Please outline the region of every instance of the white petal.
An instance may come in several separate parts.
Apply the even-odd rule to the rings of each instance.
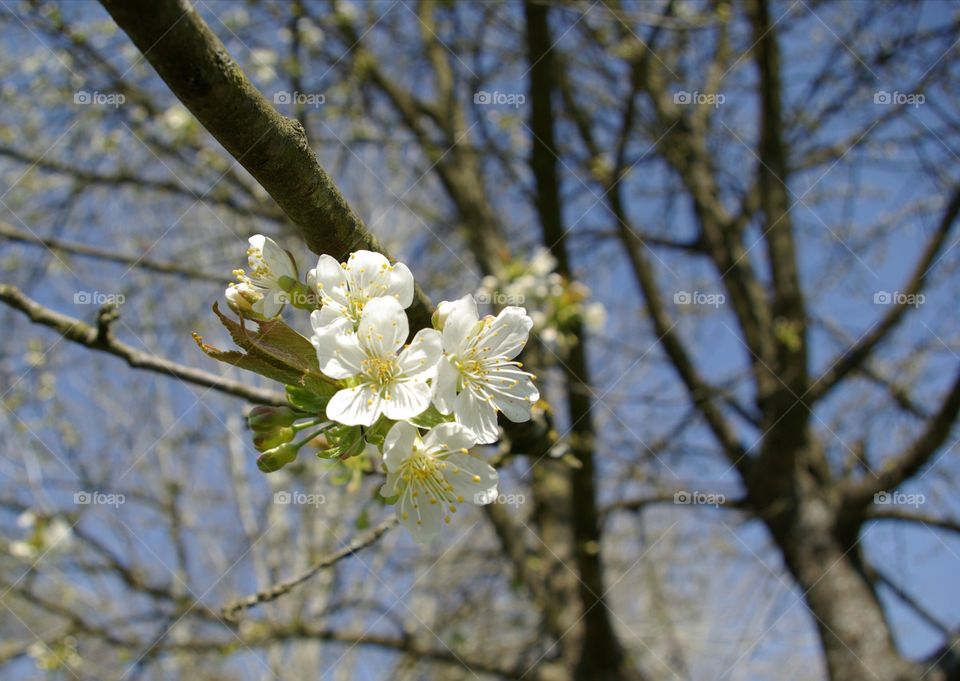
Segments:
[[[330,400],[326,409],[327,418],[342,424],[370,426],[376,421],[380,413],[381,398],[368,383],[356,387],[338,391]]]
[[[398,301],[392,298],[376,298],[365,304],[357,334],[371,356],[380,357],[387,357],[393,355],[402,347],[409,333],[409,328],[406,314]]]
[[[458,423],[443,423],[432,428],[424,439],[424,448],[442,447],[450,451],[472,448],[476,443],[476,435],[466,427]]]
[[[443,332],[443,347],[446,352],[455,353],[460,349],[461,345],[474,328],[479,318],[476,303],[472,295],[468,294],[449,306],[444,323]]]
[[[423,380],[434,375],[438,363],[442,357],[441,338],[440,333],[432,329],[421,329],[415,336],[410,345],[401,352],[398,359],[398,364],[404,376],[409,377],[424,375]]]
[[[497,426],[496,411],[495,407],[485,400],[477,396],[472,389],[466,389],[458,395],[454,409],[457,421],[476,433],[478,444],[489,444],[497,441],[499,434]]]
[[[421,492],[417,497],[412,496],[412,491],[408,489],[399,499],[396,508],[397,515],[402,525],[408,529],[415,541],[421,544],[425,543],[437,535],[444,524],[444,519],[447,509],[446,505],[440,501],[432,504],[425,493]]]
[[[356,298],[370,299],[388,295],[390,280],[390,264],[386,257],[381,254],[365,250],[360,250],[351,254],[346,264],[346,273],[350,281],[351,294]]]
[[[468,502],[480,505],[491,503],[497,498],[498,472],[479,458],[466,454],[460,453],[447,456],[448,467],[448,474],[447,479],[454,488],[454,494]],[[454,466],[458,473],[451,473],[449,466]]]
[[[258,314],[268,319],[278,316],[283,309],[285,301],[285,296],[274,290],[269,290],[257,289],[262,296],[259,300],[255,301],[252,305],[253,310]]]
[[[338,261],[329,255],[324,254],[319,257],[316,269],[313,270],[316,280],[316,288],[318,295],[328,296],[342,305],[347,304],[346,291],[347,279],[346,274]]]
[[[395,496],[399,494],[398,483],[402,480],[396,473],[388,472],[385,481],[379,491],[380,496],[386,498]]]
[[[441,413],[448,414],[452,412],[455,406],[456,390],[459,378],[459,373],[452,365],[448,359],[444,357],[437,363],[437,374],[434,380],[434,391],[433,400],[434,404]]]
[[[429,407],[432,392],[430,386],[424,381],[408,381],[392,384],[388,389],[390,399],[384,399],[382,403],[383,412],[389,419],[400,420],[412,418],[420,414]]]
[[[255,235],[249,238],[249,245],[260,253],[248,256],[248,262],[251,268],[256,269],[262,256],[262,262],[264,263],[277,279],[286,276],[294,279],[298,278],[296,267],[290,255],[273,240],[262,235]]]
[[[389,273],[389,287],[388,291],[390,295],[396,298],[403,308],[409,307],[412,303],[414,295],[414,278],[408,267],[405,264],[397,262]]]
[[[320,310],[316,310],[311,313],[311,325],[315,332],[338,330],[340,333],[353,332],[353,325],[344,313],[344,309],[336,303],[327,303]]]
[[[483,344],[483,355],[490,357],[499,357],[507,359],[512,359],[517,356],[527,342],[529,332],[532,327],[532,320],[526,313],[525,308],[510,306],[503,309],[498,315],[491,326]]]
[[[395,424],[388,432],[385,438],[383,448],[383,462],[388,471],[396,471],[405,459],[411,455],[418,433],[417,428],[409,423],[402,421]]]
[[[344,334],[340,328],[334,326],[322,328],[311,337],[311,341],[317,352],[318,361],[321,372],[330,378],[339,379],[345,379],[362,374],[362,363],[366,357],[355,334]],[[319,314],[315,310],[311,316]]]
[[[539,392],[532,380],[531,376],[525,372],[508,370],[502,372],[496,371],[489,373],[486,377],[485,385],[498,389],[495,391],[487,389],[493,396],[495,405],[510,420],[514,422],[524,422],[530,420],[532,404],[539,399]]]

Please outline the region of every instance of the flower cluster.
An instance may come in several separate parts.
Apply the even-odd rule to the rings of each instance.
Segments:
[[[605,325],[606,311],[602,303],[588,301],[590,289],[579,282],[571,282],[555,271],[557,261],[546,248],[540,248],[529,261],[519,259],[509,264],[499,276],[486,276],[476,294],[478,300],[499,305],[510,304],[526,304],[535,310],[531,315],[533,323],[533,331],[542,342],[563,357],[570,348],[579,341],[573,329],[574,324],[578,322],[593,331],[599,331]]]
[[[497,497],[498,475],[492,467],[469,451],[473,446],[498,440],[497,413],[516,423],[530,420],[532,406],[540,397],[532,376],[517,360],[534,323],[523,307],[506,306],[495,316],[480,317],[473,295],[439,303],[431,328],[420,329],[411,337],[407,311],[415,298],[414,276],[403,263],[392,264],[381,254],[363,250],[352,253],[344,263],[324,254],[301,283],[294,258],[268,237],[252,236],[247,254],[250,274],[236,270],[237,281],[225,290],[229,307],[241,317],[239,325],[214,309],[244,353],[220,351],[195,339],[208,355],[286,383],[288,407],[256,407],[248,416],[261,470],[269,473],[295,461],[299,450],[310,442],[320,456],[342,462],[358,456],[371,456],[381,464],[387,478],[379,493],[386,503],[394,504],[399,520],[419,542],[427,539],[452,519],[461,503],[486,504]],[[312,334],[308,340],[278,319],[285,305],[309,311]],[[255,334],[246,329],[245,319],[258,325]]]

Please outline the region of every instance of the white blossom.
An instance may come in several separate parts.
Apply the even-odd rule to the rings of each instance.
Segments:
[[[352,386],[338,391],[331,399],[325,411],[329,419],[347,425],[371,425],[382,415],[395,420],[411,418],[423,412],[430,405],[431,389],[428,382],[434,375],[442,352],[440,333],[432,329],[423,329],[416,334],[409,346],[402,348],[410,331],[406,314],[396,298],[384,297],[371,300],[365,304],[361,313],[357,333],[343,334],[339,328],[322,324],[322,311],[314,311],[310,317],[315,332],[311,339],[316,349],[321,371],[330,378],[349,380]]]
[[[414,279],[408,267],[400,262],[393,266],[382,254],[361,250],[351,254],[346,263],[342,264],[328,254],[320,256],[317,267],[309,272],[306,280],[315,287],[322,306],[318,313],[314,313],[312,320],[315,328],[333,326],[342,332],[356,329],[365,306],[371,300],[383,297],[392,297],[405,309],[412,304],[414,293]]]
[[[498,437],[496,413],[500,410],[510,421],[521,422],[531,419],[531,405],[539,399],[539,393],[532,380],[533,376],[521,369],[521,364],[514,360],[526,343],[533,322],[523,308],[512,306],[504,308],[497,317],[479,318],[475,300],[468,294],[447,308],[442,334],[445,357],[438,365],[434,388],[434,404],[442,414],[454,413],[457,422],[463,424],[477,435],[478,443],[494,443]]]
[[[278,316],[289,299],[288,289],[298,280],[296,264],[291,256],[270,238],[258,234],[250,237],[247,251],[248,261],[251,272],[249,276],[242,270],[235,270],[234,274],[238,277],[238,283],[228,288],[226,294],[228,301],[241,306],[248,303],[256,315],[269,319]],[[254,294],[260,294],[258,300]],[[243,284],[244,288],[237,290]]]
[[[483,505],[497,498],[498,474],[491,466],[467,452],[476,442],[475,434],[458,423],[444,423],[433,428],[422,438],[414,425],[402,421],[392,427],[384,441],[383,460],[387,473],[387,480],[380,490],[383,497],[396,497],[396,516],[418,542],[424,542],[437,534],[444,524],[449,523],[459,504],[466,502]]]

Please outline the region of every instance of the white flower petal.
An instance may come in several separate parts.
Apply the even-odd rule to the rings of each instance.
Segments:
[[[446,357],[440,359],[437,365],[437,374],[434,380],[434,387],[433,403],[441,413],[448,414],[452,412],[455,406],[457,384],[459,379],[459,374]]]
[[[341,305],[346,305],[348,301],[346,296],[347,278],[346,274],[338,261],[329,255],[324,254],[319,257],[316,269],[312,271],[316,280],[316,291],[321,297],[328,296]]]
[[[269,320],[277,316],[282,312],[285,302],[285,297],[274,290],[261,290],[262,297],[252,304],[253,311]]]
[[[402,421],[395,424],[388,432],[385,438],[383,448],[383,462],[388,471],[394,472],[399,468],[400,464],[412,454],[417,434],[417,428],[409,423]]]
[[[431,392],[430,386],[424,381],[396,382],[387,389],[390,399],[383,398],[382,406],[383,412],[389,419],[400,420],[412,418],[420,414],[430,406]]]
[[[344,334],[341,329],[334,326],[322,328],[311,337],[311,341],[317,352],[318,361],[321,372],[328,377],[336,379],[344,379],[359,375],[363,372],[363,362],[366,357],[355,334]],[[311,316],[318,315],[316,310]]]
[[[497,426],[496,411],[495,407],[486,400],[477,396],[472,389],[466,389],[458,395],[454,409],[457,422],[461,423],[475,433],[479,444],[489,444],[494,442],[498,439],[499,433]]]
[[[338,391],[330,400],[326,409],[327,418],[342,424],[370,426],[376,421],[380,413],[381,398],[368,383],[356,387]]]
[[[502,310],[491,325],[489,332],[483,343],[482,354],[487,357],[497,357],[510,360],[517,356],[527,341],[529,332],[532,327],[532,320],[526,313],[525,308],[510,306]]]
[[[256,235],[260,237],[259,241],[263,260],[274,275],[276,279],[285,276],[293,279],[297,279],[298,275],[295,263],[289,253],[283,249],[273,239],[260,235]],[[254,246],[254,241],[255,237],[251,237],[249,241],[251,246]],[[252,261],[249,266],[254,267]]]
[[[311,325],[315,332],[319,333],[325,331],[336,331],[340,333],[353,333],[353,327],[349,320],[345,315],[343,309],[336,303],[329,303],[324,305],[321,309],[311,312]]]
[[[410,377],[418,377],[423,375],[422,380],[433,377],[438,363],[442,355],[441,340],[440,333],[432,329],[421,329],[415,336],[409,346],[402,351],[398,358],[398,365],[405,376]]]
[[[360,250],[351,254],[346,264],[346,274],[350,281],[351,294],[354,298],[366,300],[389,295],[390,275],[390,264],[386,257],[381,254],[365,250]]]
[[[472,448],[476,443],[476,435],[466,427],[458,423],[442,423],[431,429],[424,438],[424,447],[430,449],[441,446],[445,449],[451,451]]]
[[[358,330],[360,339],[369,354],[375,357],[386,357],[395,353],[402,347],[409,333],[409,328],[406,314],[398,301],[392,298],[377,298],[370,301],[365,305]]]
[[[396,298],[403,308],[409,307],[412,303],[414,295],[414,278],[408,267],[404,264],[399,262],[394,265],[389,273],[389,294]]]
[[[443,328],[443,348],[446,352],[455,353],[459,351],[464,341],[471,332],[479,319],[476,303],[472,295],[469,294],[445,307],[446,315]]]
[[[452,466],[460,472],[448,474],[447,479],[454,488],[454,492],[458,497],[475,504],[482,505],[490,503],[496,499],[499,479],[497,471],[488,464],[477,457],[461,453],[447,456],[448,467]]]
[[[510,420],[514,422],[524,422],[530,420],[532,404],[539,399],[539,392],[532,380],[531,374],[512,368],[492,371],[486,377],[485,389],[492,395],[494,404]]]
[[[414,497],[409,487],[398,501],[396,511],[402,525],[406,527],[416,542],[422,545],[437,535],[442,527],[447,510],[446,505],[440,501],[433,503],[422,491],[418,496]]]

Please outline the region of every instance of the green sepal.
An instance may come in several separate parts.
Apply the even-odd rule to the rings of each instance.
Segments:
[[[281,427],[267,431],[257,433],[253,438],[254,447],[261,452],[266,452],[279,446],[291,442],[295,436],[296,432],[293,427]]]
[[[312,415],[323,416],[330,398],[333,393],[318,393],[296,385],[287,385],[285,389],[287,402],[294,408],[298,410]]]
[[[262,453],[257,460],[257,466],[260,471],[264,473],[269,473],[277,471],[296,460],[301,444],[291,442],[268,450]]]
[[[366,441],[379,447],[383,445],[386,435],[396,422],[382,415],[374,424],[366,429],[365,436]]]
[[[247,418],[249,426],[254,432],[266,432],[278,427],[284,427],[291,426],[298,418],[302,418],[302,414],[300,414],[287,407],[277,407],[262,405],[258,405],[251,410]]]

